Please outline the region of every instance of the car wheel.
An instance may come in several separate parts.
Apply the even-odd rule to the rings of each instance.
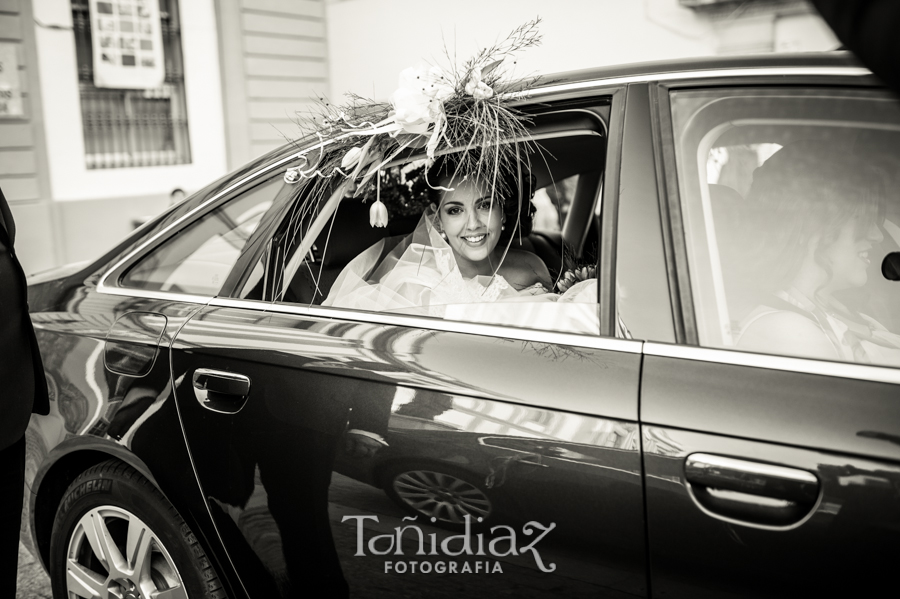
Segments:
[[[203,598],[225,599],[226,594],[210,561],[194,535],[175,509],[155,486],[130,466],[114,459],[97,465],[80,474],[66,490],[53,524],[50,553],[50,573],[54,597],[73,599],[80,597],[120,597],[124,599],[147,599],[154,597],[173,599]]]
[[[391,468],[384,477],[386,494],[396,503],[410,513],[424,516],[429,519],[434,519],[435,523],[451,528],[457,528],[464,525],[466,515],[470,516],[473,525],[485,525],[489,523],[497,507],[485,488],[484,483],[471,474],[458,471],[451,471],[435,465],[408,465]]]

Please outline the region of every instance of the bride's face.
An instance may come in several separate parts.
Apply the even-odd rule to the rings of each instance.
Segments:
[[[474,262],[473,266],[486,261],[497,245],[504,218],[502,207],[498,197],[492,200],[489,187],[481,185],[478,181],[467,180],[451,184],[442,181],[441,186],[452,187],[453,191],[445,192],[438,210],[439,219],[448,243],[454,251],[461,270],[465,270],[463,261]]]

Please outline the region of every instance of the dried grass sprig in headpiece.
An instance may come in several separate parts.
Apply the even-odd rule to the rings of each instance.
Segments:
[[[540,44],[539,18],[520,26],[500,42],[480,51],[460,68],[442,69],[436,66],[407,68],[400,74],[399,85],[387,103],[371,101],[355,95],[348,95],[346,103],[335,106],[322,99],[312,119],[313,131],[306,125],[304,133],[318,137],[322,143],[319,149],[304,156],[305,165],[288,169],[284,179],[290,183],[311,178],[312,185],[301,204],[295,208],[292,220],[304,221],[313,214],[332,212],[345,195],[360,196],[374,185],[376,198],[371,208],[372,226],[386,226],[388,214],[380,198],[381,173],[385,167],[410,149],[424,148],[429,166],[440,152],[462,149],[457,168],[459,176],[481,178],[502,185],[501,173],[519,171],[519,161],[529,154],[519,147],[520,142],[528,144],[527,116],[511,107],[517,93],[528,90],[537,83],[538,77],[510,81],[507,76],[514,63],[511,59],[515,53]],[[304,252],[310,248],[313,240],[304,239],[299,248]],[[315,237],[319,231],[308,230],[305,235]],[[494,189],[503,198],[508,190]],[[426,182],[433,187],[438,182]]]

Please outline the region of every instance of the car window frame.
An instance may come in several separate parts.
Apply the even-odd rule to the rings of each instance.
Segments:
[[[567,137],[571,135],[579,129],[563,129],[539,133],[535,139],[543,139]],[[599,205],[599,195],[592,200],[592,206],[583,212],[587,223],[580,232],[584,238],[590,229],[591,223],[587,222],[587,218],[591,218],[591,212],[596,218],[596,211]],[[313,235],[317,235],[328,228],[330,217],[323,219],[316,215],[310,226]],[[603,129],[608,143],[608,126],[598,114],[591,114],[592,119],[599,121]],[[288,263],[293,263],[298,255],[305,255],[308,250],[300,252],[305,242],[304,240],[297,251],[292,256]],[[606,171],[601,168],[596,187],[598,192],[602,191],[603,176]],[[409,158],[403,158],[391,163],[387,167],[402,163]],[[563,230],[564,237],[569,230],[569,221],[568,217]],[[296,275],[296,270],[287,277],[280,278],[283,282]],[[552,114],[559,111],[552,110],[542,114]],[[416,160],[422,157],[418,155],[410,158]],[[604,158],[604,169],[606,168],[605,156]],[[575,111],[590,112],[576,109]],[[448,152],[438,152],[439,155]],[[314,243],[315,239],[309,242]],[[577,135],[583,133],[575,133]]]
[[[625,85],[593,89],[588,94],[567,94],[559,103],[555,97],[539,103],[522,104],[519,108],[537,107],[542,115],[565,111],[585,112],[602,124],[607,141],[606,154],[595,196],[585,217],[593,220],[599,234],[598,265],[598,293],[599,333],[580,333],[535,329],[523,327],[441,319],[385,312],[366,312],[337,307],[281,303],[267,300],[245,299],[233,297],[247,276],[247,272],[232,272],[228,278],[233,284],[227,295],[225,286],[212,304],[234,307],[236,302],[245,302],[265,306],[265,310],[297,313],[289,308],[298,308],[305,314],[368,322],[383,322],[377,318],[383,315],[391,317],[384,324],[401,324],[394,318],[411,319],[408,325],[420,328],[457,331],[462,328],[472,332],[471,326],[484,327],[481,334],[538,341],[551,338],[541,334],[573,336],[565,344],[595,347],[583,339],[598,337],[616,339],[614,301],[602,299],[616,293],[613,281],[615,262],[614,256],[604,262],[605,243],[615,245],[615,213],[603,208],[608,205],[613,205],[618,195],[618,174],[621,157],[621,144],[625,111]],[[239,259],[235,269],[242,263],[247,270],[263,255],[263,248],[257,247],[251,257]],[[609,102],[609,123],[602,118],[600,112],[589,109]],[[457,326],[439,327],[437,323],[450,323]],[[592,225],[587,220],[584,229],[585,235]],[[500,335],[497,329],[502,329],[508,333]],[[537,337],[528,334],[521,336],[525,333],[539,333]],[[548,136],[555,137],[559,133],[551,132]],[[274,232],[279,225],[273,225]]]
[[[598,298],[601,334],[585,334],[459,321],[452,321],[408,315],[357,311],[339,308],[281,304],[223,297],[226,288],[232,294],[242,271],[237,270],[241,264],[246,269],[251,261],[247,248],[242,252],[218,295],[207,296],[125,287],[117,284],[122,274],[161,244],[222,204],[238,196],[244,191],[263,183],[257,179],[265,175],[273,177],[282,175],[284,170],[306,154],[327,147],[331,139],[304,147],[248,174],[140,243],[101,275],[97,283],[98,293],[181,301],[221,307],[247,308],[259,311],[289,313],[316,318],[385,324],[430,330],[467,333],[490,337],[513,339],[640,354],[643,342],[615,337],[615,316],[612,303]],[[600,85],[592,89],[558,95],[542,94],[539,104],[533,101],[524,101],[517,107],[533,105],[546,108],[551,103],[562,101],[560,108],[581,107],[597,103],[598,98],[608,98],[611,106],[610,122],[606,123],[607,147],[603,176],[594,205],[593,215],[601,237],[598,270],[598,289],[608,295],[616,289],[610,279],[614,268],[614,259],[603,262],[604,236],[614,244],[615,220],[603,208],[616,198],[618,167],[621,157],[621,138],[625,106],[625,86],[620,84],[607,87]],[[247,247],[278,225],[276,221],[265,227],[262,222],[248,242]],[[608,174],[615,174],[610,181]]]
[[[676,345],[700,346],[687,255],[687,244],[685,234],[675,152],[676,148],[670,97],[671,92],[678,90],[705,90],[719,88],[728,89],[746,87],[826,87],[871,89],[881,87],[877,80],[856,73],[840,74],[807,74],[799,67],[796,75],[791,75],[789,82],[782,76],[768,74],[757,76],[741,74],[730,77],[702,77],[672,81],[660,80],[651,85],[651,104],[656,107],[652,115],[656,130],[655,145],[659,150],[662,168],[658,170],[657,176],[662,178],[660,204],[664,220],[664,241],[667,264],[671,264],[669,271],[669,281],[676,324]]]
[[[97,289],[100,293],[157,299],[171,299],[206,305],[215,295],[199,294],[154,290],[124,285],[121,280],[129,270],[172,239],[222,206],[241,197],[245,193],[263,185],[269,184],[284,175],[278,167],[292,164],[302,152],[298,152],[280,159],[249,174],[185,213],[164,228],[156,232],[136,245],[131,251],[106,270],[97,282]],[[241,262],[248,246],[257,242],[271,225],[272,215],[279,207],[277,202],[264,213],[260,223],[251,235],[225,279],[219,293],[228,285],[234,271],[234,267]],[[276,199],[282,194],[283,190],[276,192]]]
[[[614,287],[610,291],[617,326],[616,333],[627,338],[633,338],[634,331],[629,328],[629,320],[623,318],[623,310],[632,312],[628,318],[647,316],[649,321],[656,320],[654,326],[663,326],[662,320],[668,319],[670,336],[658,328],[649,335],[647,329],[637,337],[645,340],[674,340],[676,319],[670,294],[671,287],[667,270],[670,263],[665,258],[666,239],[664,235],[667,221],[660,202],[664,195],[660,154],[656,140],[657,125],[654,120],[653,99],[650,94],[650,82],[628,84],[627,104],[623,118],[624,131],[620,149],[620,181],[615,190],[615,213],[609,220],[614,224],[614,252],[611,256],[615,262],[611,277]],[[667,288],[663,298],[658,295],[651,298],[651,305],[632,306],[630,310],[623,309],[627,302],[621,301],[619,284],[620,267],[632,281],[638,277],[659,277]],[[624,233],[638,233],[644,241],[659,242],[641,254],[632,254],[627,260],[621,259],[620,250],[630,251]],[[625,212],[621,211],[622,196],[627,196],[628,207]],[[650,170],[654,176],[649,183],[643,179]],[[663,313],[649,315],[648,309]],[[637,213],[645,211],[644,218],[638,218]]]
[[[684,328],[673,344],[648,341],[644,344],[643,353],[650,356],[668,357],[785,371],[900,384],[900,368],[753,352],[742,348],[720,348],[701,346],[699,341],[687,253],[687,241],[684,227],[675,152],[675,139],[669,93],[676,90],[753,87],[832,87],[842,89],[884,89],[883,85],[871,75],[862,74],[848,69],[846,73],[819,74],[813,68],[806,72],[800,67],[786,82],[785,75],[764,74],[757,76],[739,73],[734,76],[686,78],[671,81],[663,80],[654,82],[651,87],[651,104],[656,107],[653,116],[658,126],[655,143],[660,152],[664,190],[660,197],[661,208],[668,217],[664,221],[664,230],[668,229],[668,237],[665,241],[666,260],[672,265],[669,271],[669,282],[673,297],[673,312]]]
[[[609,88],[605,91],[611,96],[611,104],[606,162],[599,198],[595,205],[595,218],[599,218],[600,241],[598,270],[600,325],[599,335],[616,338],[616,265],[618,208],[625,127],[627,96],[627,87],[622,85]]]

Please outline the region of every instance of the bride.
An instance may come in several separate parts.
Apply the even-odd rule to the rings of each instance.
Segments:
[[[496,182],[466,176],[455,171],[451,160],[433,165],[428,174],[432,202],[423,214],[414,232],[408,236],[383,239],[352,260],[338,277],[323,305],[374,311],[388,311],[442,317],[447,319],[578,332],[596,332],[598,327],[596,279],[585,281],[572,287],[562,296],[550,292],[552,281],[547,267],[539,256],[510,246],[515,236],[530,234],[533,214],[534,177],[525,173],[521,181],[512,173],[499,174]]]

